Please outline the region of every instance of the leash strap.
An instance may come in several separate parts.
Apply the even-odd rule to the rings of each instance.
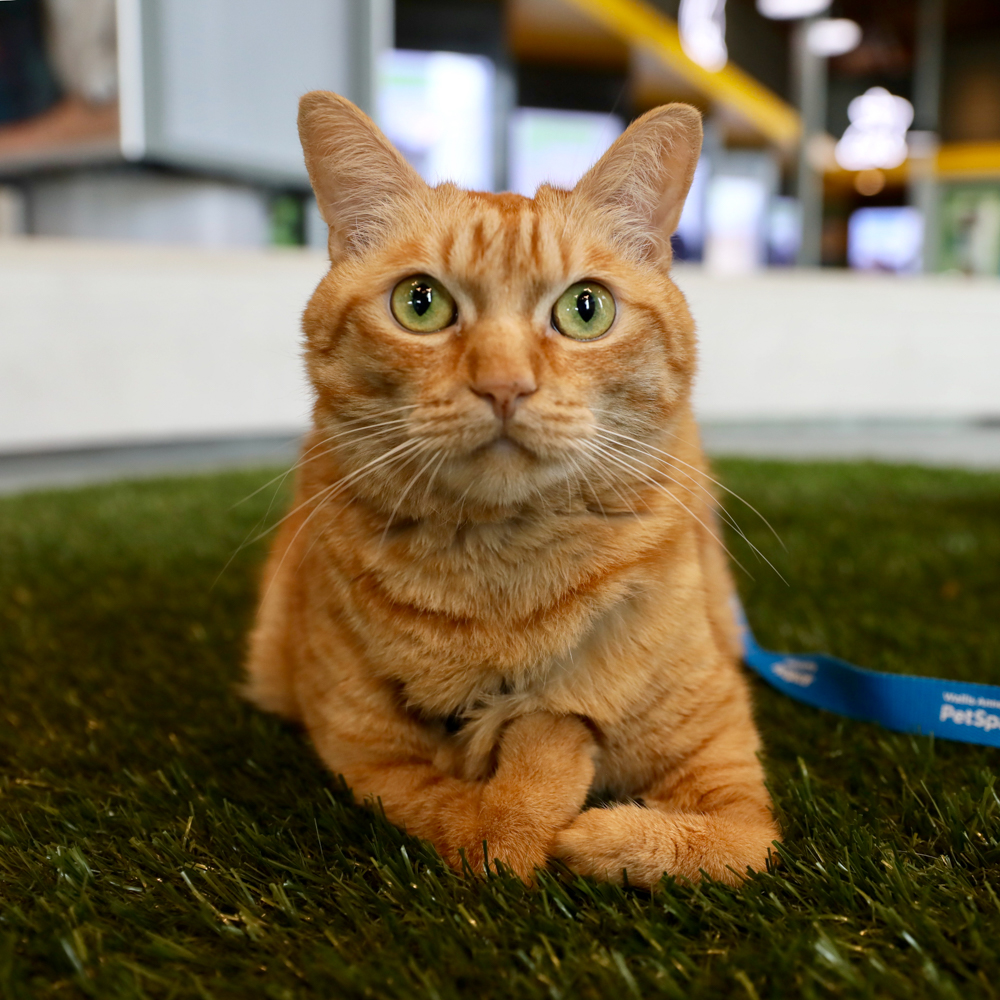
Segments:
[[[734,599],[734,612],[742,634],[744,662],[771,685],[796,700],[854,719],[878,723],[889,730],[935,736],[957,741],[1000,747],[1000,686],[880,672],[859,667],[825,654],[782,654],[763,649],[755,639],[738,599]]]

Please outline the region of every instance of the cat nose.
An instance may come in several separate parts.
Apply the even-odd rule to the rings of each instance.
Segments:
[[[503,420],[510,418],[521,401],[535,392],[537,387],[532,379],[524,376],[505,379],[495,379],[479,380],[470,387],[474,393],[490,401],[497,417]]]

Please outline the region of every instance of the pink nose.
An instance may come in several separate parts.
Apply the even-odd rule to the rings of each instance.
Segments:
[[[473,392],[490,401],[497,417],[505,421],[511,417],[520,401],[534,393],[537,388],[533,381],[525,378],[516,378],[505,380],[481,380],[471,387]]]

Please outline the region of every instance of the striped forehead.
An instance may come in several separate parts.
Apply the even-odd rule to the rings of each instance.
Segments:
[[[441,238],[441,248],[447,268],[471,279],[487,279],[491,282],[509,282],[519,278],[537,281],[556,280],[573,267],[570,241],[565,220],[543,210],[532,200],[507,196],[510,200],[501,201],[499,205],[473,201],[463,218],[456,220]]]

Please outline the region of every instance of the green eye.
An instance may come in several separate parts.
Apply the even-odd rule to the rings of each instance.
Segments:
[[[456,316],[455,302],[449,292],[435,279],[426,275],[416,275],[403,280],[396,285],[392,293],[390,302],[393,315],[404,328],[415,333],[430,333],[439,331],[452,324]]]
[[[560,297],[553,308],[552,321],[558,331],[575,340],[593,340],[603,335],[613,323],[616,312],[615,301],[609,290],[597,282],[588,281],[577,283],[569,287]]]

